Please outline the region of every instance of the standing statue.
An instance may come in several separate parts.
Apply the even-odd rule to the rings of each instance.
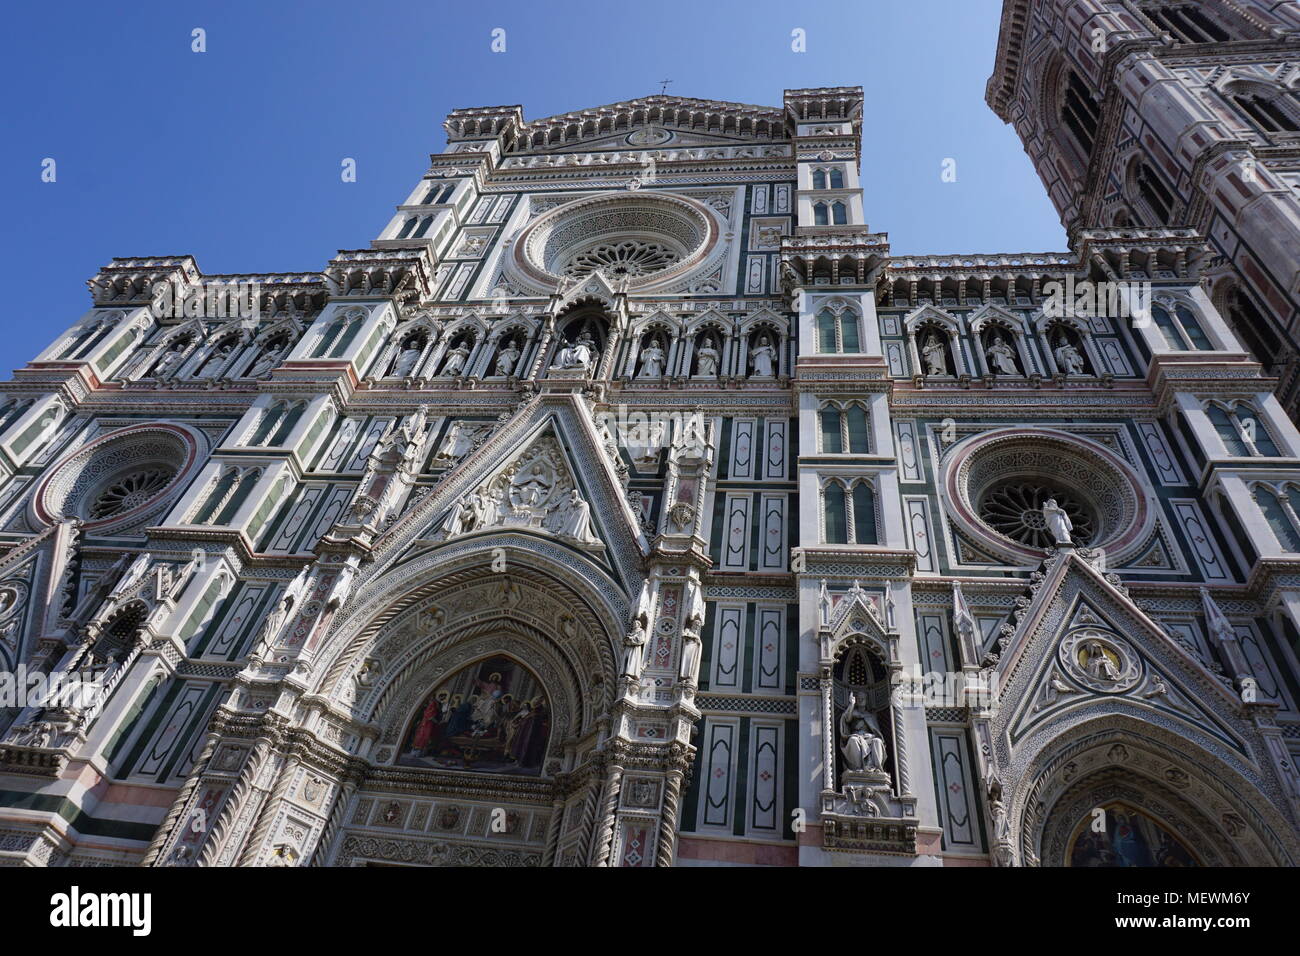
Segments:
[[[946,348],[939,340],[936,334],[931,333],[924,345],[922,351],[922,356],[926,369],[926,375],[941,376],[948,374]]]
[[[390,373],[391,377],[404,378],[410,375],[414,370],[416,364],[423,350],[416,342],[418,341],[411,338],[394,359],[392,368]]]
[[[847,768],[852,771],[882,772],[886,753],[884,739],[875,716],[857,701],[856,695],[851,694],[839,722],[839,731],[841,738],[841,749]]]
[[[1054,355],[1058,369],[1066,375],[1080,375],[1085,373],[1083,357],[1075,346],[1070,343],[1062,332],[1057,339],[1058,345],[1054,351]]]
[[[769,378],[774,377],[774,369],[776,358],[776,351],[771,345],[767,336],[763,335],[750,354],[750,358],[752,365],[752,377],[759,378]]]
[[[684,626],[682,634],[683,639],[679,667],[679,681],[696,681],[701,647],[701,632],[703,624],[701,616],[697,613],[693,613]]]
[[[284,353],[284,346],[273,346],[265,349],[249,369],[245,375],[250,378],[259,378],[267,374],[279,364],[281,357]]]
[[[441,374],[450,377],[462,374],[470,352],[468,345],[463,341],[448,353],[443,366]]]
[[[623,676],[639,680],[644,654],[644,647],[647,641],[647,616],[644,611],[640,611],[635,614],[630,623],[629,629],[623,640],[624,652],[622,671]]]
[[[641,368],[638,378],[663,378],[665,354],[659,343],[659,339],[652,339],[649,345],[641,351]]]
[[[521,355],[521,351],[513,338],[507,340],[498,352],[495,371],[498,376],[508,377],[516,374],[518,362]]]
[[[181,364],[184,358],[184,342],[177,342],[156,363],[153,374],[156,379],[165,379],[171,377]]]
[[[697,352],[697,376],[704,378],[716,378],[720,356],[711,337],[706,336]]]
[[[196,371],[193,377],[198,378],[215,375],[222,365],[232,355],[236,344],[232,341],[227,341],[221,345],[207,357]]]
[[[1016,364],[1014,351],[1000,335],[996,335],[993,342],[985,352],[991,366],[1000,374],[1007,375],[1019,375],[1019,369]]]
[[[1066,511],[1060,507],[1054,498],[1048,498],[1042,505],[1042,514],[1047,529],[1052,536],[1055,543],[1059,545],[1070,545],[1072,542],[1070,533],[1073,529],[1072,521]]]

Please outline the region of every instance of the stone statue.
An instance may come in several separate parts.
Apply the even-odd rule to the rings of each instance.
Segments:
[[[405,378],[412,373],[423,350],[414,340],[409,340],[394,359],[390,375],[394,377]]]
[[[449,428],[436,454],[436,458],[443,459],[458,460],[470,451],[473,447],[473,441],[472,437],[459,421],[455,421]]]
[[[647,614],[643,611],[639,611],[632,618],[629,629],[623,640],[624,652],[622,674],[633,679],[639,679],[644,655],[644,647],[647,641]]]
[[[857,701],[856,696],[852,692],[839,722],[839,731],[841,739],[841,749],[847,768],[852,771],[882,772],[886,753],[884,739],[874,715]]]
[[[1081,353],[1062,334],[1057,338],[1058,345],[1054,351],[1054,355],[1058,369],[1066,375],[1080,375],[1085,373],[1084,362]]]
[[[441,374],[449,377],[461,375],[463,371],[470,352],[468,345],[463,341],[449,352],[444,363]]]
[[[184,358],[184,343],[175,343],[159,360],[155,366],[153,374],[156,379],[165,379],[171,377],[182,363]]]
[[[251,378],[259,378],[267,374],[278,365],[284,352],[284,346],[276,346],[265,349],[249,369],[246,375]]]
[[[922,351],[922,356],[926,369],[926,374],[933,376],[948,375],[946,348],[932,332],[924,344]]]
[[[453,505],[445,525],[448,538],[454,537],[473,529],[475,521],[472,503],[468,500],[461,499]]]
[[[514,339],[508,339],[498,352],[496,363],[496,375],[508,377],[517,373],[517,365],[521,355],[521,351],[516,344]]]
[[[205,359],[195,373],[196,378],[215,375],[223,363],[228,359],[235,349],[234,341],[227,341],[220,346]]]
[[[1073,528],[1072,522],[1066,511],[1060,507],[1054,498],[1048,498],[1042,505],[1042,514],[1047,529],[1052,536],[1055,544],[1060,545],[1068,545],[1072,544],[1070,532]]]
[[[697,673],[700,656],[701,642],[702,619],[698,613],[693,613],[684,626],[682,634],[683,640],[679,668],[679,679],[683,681],[696,681]]]
[[[118,582],[110,593],[110,598],[115,598],[123,594],[144,576],[151,560],[151,554],[146,552],[138,556],[130,566],[126,573]]]
[[[569,493],[567,504],[559,514],[555,529],[557,534],[573,539],[582,544],[599,544],[599,539],[594,533],[591,521],[590,506],[581,496],[577,488],[573,488]]]
[[[697,352],[697,376],[704,378],[716,378],[720,356],[719,352],[714,346],[713,338],[706,336]]]
[[[1102,644],[1097,640],[1086,641],[1083,648],[1084,668],[1086,673],[1095,678],[1110,682],[1117,681],[1121,675],[1111,658],[1106,654]]]
[[[1019,371],[1015,359],[1014,351],[1001,335],[997,335],[985,353],[991,366],[998,374],[1009,375],[1018,375]]]
[[[595,344],[590,333],[584,329],[573,342],[567,344],[559,350],[554,367],[561,370],[576,369],[589,369],[592,364]]]
[[[641,351],[641,366],[638,378],[662,378],[664,370],[665,352],[660,346],[658,339],[653,339],[648,346]]]
[[[764,334],[750,353],[750,358],[752,365],[752,377],[759,378],[769,378],[774,377],[774,368],[776,357],[776,351],[771,345],[768,337]]]

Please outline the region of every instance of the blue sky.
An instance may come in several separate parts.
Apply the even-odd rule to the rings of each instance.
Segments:
[[[663,78],[675,94],[779,106],[784,88],[862,84],[866,94],[862,172],[867,223],[889,233],[894,254],[1064,251],[1063,231],[1015,135],[982,102],[994,57],[1001,0],[716,0],[476,2],[223,2],[22,4],[7,9],[0,64],[6,96],[0,164],[4,259],[9,265],[0,349],[0,376],[33,357],[90,306],[85,281],[113,256],[193,254],[204,272],[319,271],[338,249],[366,247],[445,142],[441,122],[452,108],[519,103],[529,119],[658,92]],[[356,160],[357,182],[343,183],[339,165],[348,156]],[[207,52],[191,52],[191,30],[206,30]],[[806,53],[791,51],[791,30],[806,30]],[[42,161],[56,160],[57,181],[41,182]],[[490,50],[495,28],[505,29],[505,53]],[[956,160],[956,182],[940,178],[946,158]]]

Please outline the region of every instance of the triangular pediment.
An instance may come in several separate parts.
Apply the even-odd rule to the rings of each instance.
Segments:
[[[616,460],[617,449],[603,440],[584,400],[569,393],[542,396],[526,404],[454,465],[428,495],[399,519],[377,542],[383,550],[417,550],[501,534],[521,534],[543,539],[603,566],[624,583],[638,579],[641,558],[648,552],[648,543],[628,500]]]
[[[1031,598],[1007,627],[996,668],[998,700],[1002,703],[996,721],[1012,750],[1045,723],[1064,721],[1073,724],[1090,716],[1125,710],[1149,721],[1193,728],[1220,745],[1248,755],[1244,739],[1248,725],[1241,700],[1222,677],[1209,668],[1133,602],[1118,581],[1103,574],[1072,549],[1056,553],[1033,579]]]

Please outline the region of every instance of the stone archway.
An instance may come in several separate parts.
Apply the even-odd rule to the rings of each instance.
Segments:
[[[1157,841],[1150,849],[1154,861],[1160,854],[1161,829],[1181,847],[1194,847],[1196,862],[1206,866],[1294,866],[1298,854],[1293,830],[1261,788],[1220,759],[1185,739],[1174,739],[1162,731],[1127,718],[1112,716],[1090,721],[1047,743],[1028,767],[1014,796],[1011,817],[1015,822],[1020,865],[1069,866],[1082,823],[1101,809],[1108,822],[1101,826],[1115,826],[1114,807],[1121,807],[1145,818],[1143,839]],[[1175,858],[1179,853],[1167,845],[1164,853]]]

